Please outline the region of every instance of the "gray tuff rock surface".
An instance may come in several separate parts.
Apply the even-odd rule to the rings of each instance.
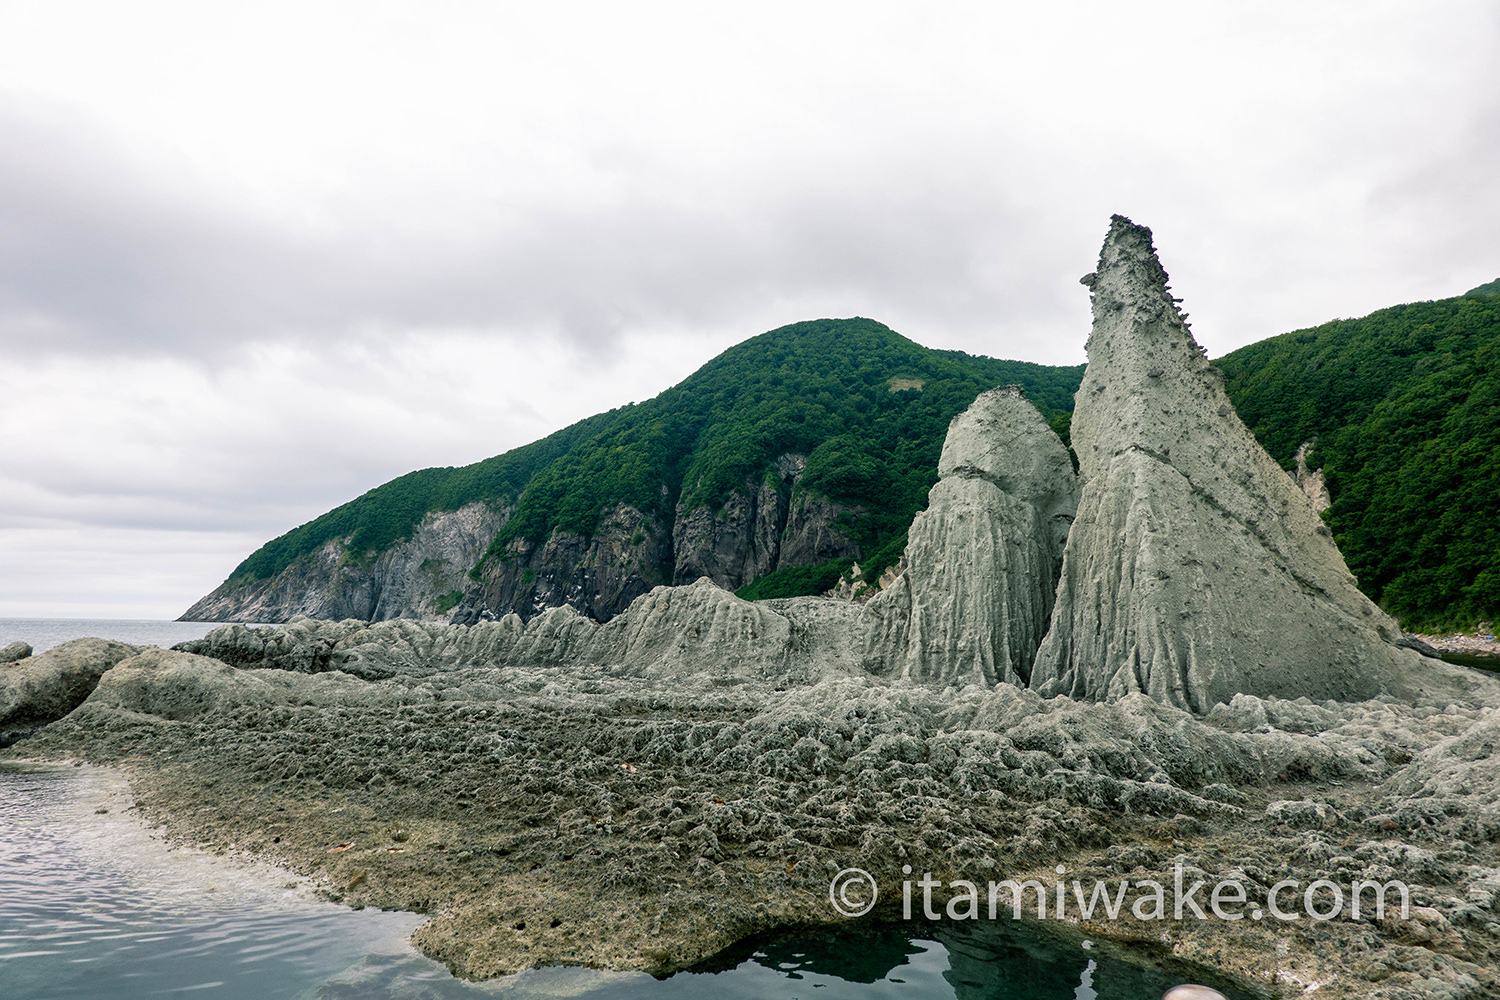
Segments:
[[[868,604],[866,649],[869,660],[884,661],[909,680],[941,686],[975,683],[991,687],[1000,682],[1025,686],[1031,674],[1033,659],[1048,625],[1064,545],[1077,501],[1078,487],[1067,449],[1016,385],[986,391],[950,423],[939,463],[940,481],[930,490],[928,508],[916,516],[908,533],[904,573]]]
[[[312,677],[281,669],[240,670],[219,660],[180,651],[148,648],[126,658],[104,673],[84,703],[83,718],[124,712],[172,722],[185,722],[232,708],[294,704],[344,707],[387,703],[391,695],[340,671]]]
[[[312,877],[332,899],[430,913],[415,943],[463,976],[486,977],[550,962],[669,972],[777,925],[829,922],[828,881],[841,868],[862,867],[878,879],[886,917],[899,919],[903,865],[938,878],[1056,880],[1055,865],[1079,880],[1236,880],[1246,891],[1245,909],[1264,906],[1279,881],[1399,879],[1410,887],[1410,914],[1319,923],[1116,918],[1054,925],[1142,963],[1205,961],[1239,987],[1299,995],[1396,1000],[1418,995],[1477,1000],[1500,991],[1500,773],[1488,765],[1497,744],[1496,695],[1439,709],[1384,700],[1350,703],[1238,695],[1203,718],[1136,692],[1103,705],[1002,685],[942,689],[853,671],[790,676],[774,661],[704,655],[708,646],[757,640],[774,649],[838,632],[860,605],[809,600],[747,605],[706,582],[672,589],[603,627],[561,608],[522,626],[517,617],[469,628],[431,623],[306,623],[306,629],[372,661],[382,648],[390,676],[369,681],[341,672],[238,668],[186,652],[145,649],[107,671],[82,706],[17,746],[29,758],[82,759],[129,768],[143,814],[197,843],[265,854]],[[721,623],[698,649],[670,647],[646,622],[681,605]],[[595,664],[580,649],[616,657]]]
[[[1094,327],[1088,342],[1089,364],[1077,396],[1071,435],[1085,486],[1069,537],[1051,626],[1030,682],[1043,693],[1112,701],[1139,690],[1161,701],[1203,712],[1238,693],[1357,701],[1404,685],[1406,677],[1429,669],[1416,652],[1397,646],[1401,630],[1363,595],[1306,495],[1258,444],[1228,402],[1221,373],[1207,361],[1171,295],[1148,230],[1116,215],[1103,247],[1097,271],[1083,279],[1092,292]]]
[[[33,648],[27,643],[20,641],[10,643],[0,650],[0,664],[15,662],[30,657],[33,653]]]
[[[0,746],[6,746],[48,723],[64,717],[88,697],[104,674],[118,662],[136,653],[139,647],[113,641],[94,638],[80,638],[61,644],[38,655],[11,662],[0,662]]]
[[[858,648],[850,639],[859,633],[861,606],[818,597],[756,603],[744,601],[705,578],[687,586],[654,588],[605,625],[596,622],[567,605],[552,608],[524,623],[517,614],[472,626],[407,620],[334,622],[302,617],[282,626],[223,625],[200,639],[178,643],[174,650],[209,657],[241,668],[315,674],[336,671],[367,680],[430,675],[459,668],[508,665],[527,666],[606,665],[619,676],[660,677],[699,673],[804,683],[813,678],[860,670]]]

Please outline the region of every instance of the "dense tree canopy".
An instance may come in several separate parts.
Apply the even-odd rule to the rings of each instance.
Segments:
[[[1236,409],[1270,453],[1289,468],[1300,443],[1317,439],[1309,461],[1326,472],[1334,506],[1324,515],[1362,589],[1409,628],[1438,628],[1494,619],[1500,611],[1500,375],[1500,297],[1471,296],[1393,307],[1356,320],[1337,321],[1252,344],[1220,359]]]

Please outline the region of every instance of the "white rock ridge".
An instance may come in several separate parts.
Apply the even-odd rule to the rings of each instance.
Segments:
[[[1076,398],[1071,434],[1084,486],[1067,544],[1050,629],[1039,652],[1029,684],[1044,695],[1064,694],[1087,700],[1117,700],[1133,692],[1201,713],[1239,693],[1347,701],[1371,698],[1430,661],[1399,645],[1400,628],[1363,595],[1308,498],[1262,448],[1238,417],[1225,392],[1222,373],[1207,361],[1172,297],[1147,229],[1115,215],[1095,272],[1081,280],[1092,290],[1093,330],[1087,345],[1089,364]]]

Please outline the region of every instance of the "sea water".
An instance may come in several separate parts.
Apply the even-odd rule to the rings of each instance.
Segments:
[[[190,996],[220,1000],[441,1000],[484,997],[531,998],[580,996],[601,1000],[673,1000],[699,997],[867,1000],[890,997],[977,1000],[1156,1000],[1185,974],[1131,965],[1011,922],[872,924],[794,929],[741,944],[696,968],[667,978],[572,968],[540,969],[484,983],[467,983],[416,952],[407,940],[423,915],[358,911],[316,900],[295,874],[244,860],[233,862],[163,843],[140,824],[121,776],[91,767],[0,761],[0,996],[8,1000],[79,1000]],[[0,619],[0,646],[20,638],[40,651],[83,634],[163,646],[204,635],[212,623]],[[1216,983],[1233,1000],[1245,997]]]
[[[152,645],[168,647],[184,641],[201,639],[212,629],[223,623],[209,622],[186,622],[159,620],[0,618],[0,648],[18,640],[31,645],[34,653],[39,653],[72,639],[83,637],[110,639],[134,645]]]
[[[127,1000],[180,996],[229,1000],[373,1000],[505,997],[520,1000],[576,996],[605,1000],[660,1000],[698,997],[857,1000],[892,997],[1030,1000],[1154,1000],[1183,977],[1129,965],[1004,924],[849,925],[838,929],[806,929],[745,943],[696,969],[660,981],[646,975],[570,968],[541,969],[485,983],[464,983],[415,951],[406,939],[424,917],[402,912],[355,911],[311,898],[304,882],[286,870],[165,845],[132,816],[129,789],[116,773],[91,767],[0,761],[0,995],[9,1000]]]

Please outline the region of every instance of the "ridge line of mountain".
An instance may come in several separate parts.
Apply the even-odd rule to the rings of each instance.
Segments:
[[[525,619],[562,603],[605,622],[654,585],[707,578],[752,598],[828,591],[858,563],[861,574],[844,591],[864,591],[899,559],[912,516],[925,506],[947,422],[994,384],[1021,384],[1064,440],[1082,366],[1056,368],[924,348],[869,319],[795,323],[736,345],[652,400],[596,415],[531,444],[467,467],[411,472],[267,543],[183,615],[184,620],[286,621],[296,615],[373,620],[403,617],[475,622],[515,611]],[[1397,306],[1256,342],[1217,360],[1231,400],[1251,431],[1284,468],[1320,473],[1333,505],[1324,517],[1367,595],[1413,628],[1457,627],[1493,619],[1500,610],[1500,437],[1491,416],[1500,401],[1500,296],[1486,296],[1480,287],[1463,297]]]

